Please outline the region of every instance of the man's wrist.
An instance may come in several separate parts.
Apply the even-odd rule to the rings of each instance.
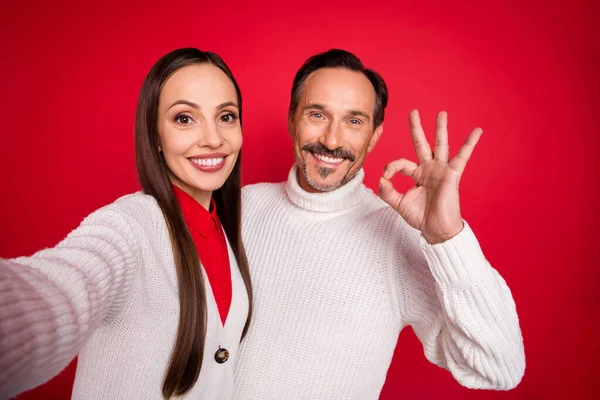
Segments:
[[[464,222],[461,220],[459,227],[456,228],[456,229],[449,231],[454,233],[448,234],[438,235],[434,235],[423,232],[421,232],[428,244],[433,245],[440,244],[445,242],[453,238],[459,234],[464,228]]]

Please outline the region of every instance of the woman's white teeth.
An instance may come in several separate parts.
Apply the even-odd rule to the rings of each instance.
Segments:
[[[218,165],[222,163],[224,159],[223,157],[218,157],[220,158],[202,158],[198,159],[196,158],[192,158],[191,161],[198,165],[203,166],[207,166],[209,167]]]
[[[315,156],[317,158],[328,163],[333,163],[331,164],[339,163],[344,160],[342,159],[344,158],[334,158],[322,155],[322,154],[313,153]]]

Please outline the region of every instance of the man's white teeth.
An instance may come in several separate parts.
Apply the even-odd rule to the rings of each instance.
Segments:
[[[191,161],[198,165],[203,166],[207,166],[209,167],[218,165],[222,163],[224,159],[223,157],[218,157],[220,158],[202,158],[198,159],[194,158],[191,158]]]
[[[339,163],[344,160],[342,159],[344,158],[334,158],[326,156],[321,154],[313,153],[315,156],[317,158],[328,163],[330,163],[334,164]]]

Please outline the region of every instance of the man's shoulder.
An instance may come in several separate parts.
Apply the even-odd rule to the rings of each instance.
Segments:
[[[287,196],[285,189],[285,181],[278,183],[258,183],[245,186],[242,190],[242,213],[243,225],[247,225],[258,218],[259,220],[263,218],[267,215],[271,215],[274,210],[279,209],[285,205]]]
[[[385,202],[377,195],[373,193],[369,193],[369,194],[363,203],[363,217],[365,223],[372,223],[379,226],[387,226],[389,230],[403,234],[413,236],[419,233],[405,221],[400,214]]]
[[[265,198],[264,196],[270,197],[275,196],[279,194],[285,194],[285,182],[272,183],[262,182],[244,186],[242,189],[242,198],[244,202],[251,201],[258,198]]]
[[[393,221],[397,221],[402,220],[399,214],[376,194],[369,190],[369,192],[365,198],[362,204],[365,213],[371,217],[387,220]]]

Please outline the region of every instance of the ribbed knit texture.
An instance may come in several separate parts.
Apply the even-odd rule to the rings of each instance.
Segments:
[[[153,197],[137,193],[124,197],[90,215],[56,247],[41,251],[32,256],[0,261],[0,398],[7,398],[38,385],[54,377],[79,353],[73,398],[89,400],[100,399],[162,399],[162,385],[175,341],[179,316],[178,283],[166,221]],[[224,329],[221,323],[210,285],[203,270],[207,291],[208,313],[205,353],[200,378],[185,399],[227,399],[231,397],[233,386],[233,368],[248,310],[248,297],[235,257],[230,248],[231,271],[233,291],[231,308]],[[229,349],[230,359],[223,364],[217,364],[213,356],[220,346]]]
[[[525,362],[523,344],[514,302],[507,284],[488,263],[468,225],[456,237],[442,244],[429,245],[418,231],[408,226],[398,214],[362,184],[363,171],[341,188],[328,193],[307,193],[299,187],[294,166],[286,183],[248,185],[243,192],[243,233],[255,291],[253,319],[248,333],[242,344],[236,366],[236,387],[234,398],[241,400],[286,400],[325,399],[362,400],[377,399],[384,383],[400,330],[410,324],[423,345],[426,357],[432,362],[449,370],[460,384],[473,388],[509,389],[517,385],[524,372]]]

